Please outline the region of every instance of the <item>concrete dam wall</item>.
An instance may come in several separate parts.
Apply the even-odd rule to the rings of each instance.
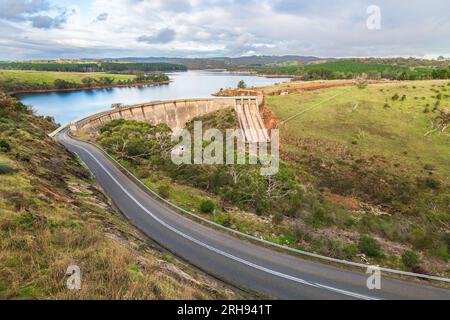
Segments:
[[[119,106],[103,112],[97,113],[77,121],[71,123],[69,128],[73,131],[93,132],[112,120],[119,119],[146,121],[152,124],[166,123],[174,132],[183,129],[186,123],[197,117],[228,108],[235,108],[238,117],[238,121],[247,142],[265,142],[268,138],[259,110],[259,103],[263,100],[256,97],[225,97],[223,98],[187,99],[179,100],[159,101],[141,104],[125,106]]]

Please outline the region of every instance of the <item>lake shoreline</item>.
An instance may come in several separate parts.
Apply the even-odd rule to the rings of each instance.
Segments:
[[[191,71],[167,74],[171,79],[170,85],[146,84],[140,87],[136,87],[132,84],[110,89],[97,90],[93,87],[87,88],[89,90],[80,90],[82,86],[69,90],[69,92],[49,93],[42,92],[17,94],[17,98],[25,105],[32,106],[36,114],[54,117],[57,123],[66,123],[83,116],[94,112],[108,110],[114,105],[122,103],[126,105],[139,104],[154,101],[197,98],[210,98],[212,94],[216,93],[222,88],[235,88],[240,80],[244,80],[248,87],[259,87],[285,81],[284,79],[269,79],[253,76],[236,76],[232,74],[200,71]],[[17,90],[24,89],[18,87]]]
[[[25,90],[15,91],[10,93],[11,96],[24,95],[30,94],[49,93],[69,92],[84,91],[96,90],[107,89],[119,88],[130,87],[140,87],[153,86],[166,85],[170,84],[173,80],[168,80],[170,81],[154,82],[141,83],[127,84],[119,84],[100,86],[85,86],[73,88],[61,89],[51,89],[29,90]]]

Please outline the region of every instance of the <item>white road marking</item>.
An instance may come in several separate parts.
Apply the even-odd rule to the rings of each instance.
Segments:
[[[253,268],[276,276],[302,284],[317,288],[323,289],[360,299],[367,300],[380,300],[377,298],[348,291],[311,282],[266,268],[232,255],[198,240],[188,235],[169,225],[151,212],[123,187],[120,183],[103,165],[92,153],[83,147],[73,142],[71,143],[84,151],[93,158],[111,179],[118,185],[120,189],[144,211],[152,217],[152,218],[165,227],[186,239],[191,241],[209,250],[233,260],[241,263]],[[66,133],[64,133],[64,140],[65,140]]]

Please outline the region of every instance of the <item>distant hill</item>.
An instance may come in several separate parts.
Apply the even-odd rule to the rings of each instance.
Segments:
[[[127,61],[128,62],[151,63],[172,63],[185,65],[190,69],[224,69],[238,67],[259,67],[271,64],[276,64],[295,61],[301,64],[306,64],[314,62],[335,60],[333,59],[326,59],[310,56],[303,56],[288,55],[284,56],[248,56],[232,58],[228,57],[202,58],[179,58],[157,57],[129,57],[113,59],[105,59],[106,61],[117,62]]]

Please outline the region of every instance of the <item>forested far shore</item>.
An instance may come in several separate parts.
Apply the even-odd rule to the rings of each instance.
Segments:
[[[450,68],[448,65],[443,67],[427,66],[420,66],[414,67],[392,64],[385,64],[345,60],[331,62],[303,65],[295,64],[297,63],[275,65],[260,67],[255,70],[259,75],[288,75],[293,77],[297,80],[309,81],[314,80],[325,80],[352,79],[362,77],[371,80],[378,80],[382,79],[391,80],[423,80],[446,79],[450,79]]]
[[[116,87],[153,85],[160,84],[165,84],[170,82],[170,78],[164,73],[152,73],[148,74],[140,73],[136,75],[126,75],[104,74],[100,73],[88,74],[82,76],[78,73],[58,72],[53,73],[49,72],[25,73],[25,71],[0,71],[0,90],[13,94],[26,93],[64,91],[98,89]]]
[[[27,62],[0,62],[0,69],[9,70],[28,70],[43,71],[66,72],[112,72],[121,73],[156,72],[179,71],[187,71],[187,67],[183,65],[170,63],[112,63],[108,62],[96,63],[69,63],[51,62],[47,63]]]

